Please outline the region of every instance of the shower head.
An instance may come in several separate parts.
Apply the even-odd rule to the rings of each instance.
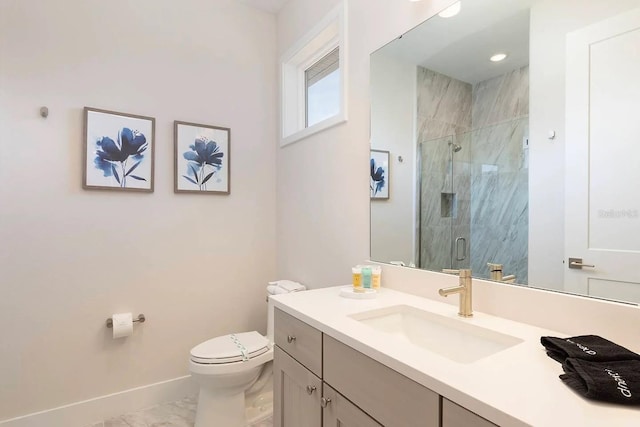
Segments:
[[[452,142],[447,143],[450,145],[454,153],[455,152],[459,152],[462,148],[461,146]]]

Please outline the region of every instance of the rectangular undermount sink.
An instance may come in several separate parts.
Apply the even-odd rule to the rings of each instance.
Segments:
[[[427,350],[438,354],[458,363],[471,363],[521,343],[521,339],[472,324],[466,319],[451,318],[405,305],[398,305],[354,314],[349,316],[377,330]]]

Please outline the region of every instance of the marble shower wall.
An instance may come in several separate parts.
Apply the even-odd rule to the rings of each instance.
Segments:
[[[472,131],[471,204],[471,267],[475,277],[489,277],[488,262],[504,265],[504,275],[516,274],[516,283],[528,284],[528,148],[524,148],[523,140],[528,137],[529,95],[529,70],[527,66],[473,85],[472,106]]]
[[[418,142],[423,142],[466,132],[472,129],[472,86],[468,83],[457,80],[422,67],[418,67],[417,76],[417,94]]]
[[[478,83],[473,85],[472,98],[472,126],[474,130],[516,119],[528,118],[529,114],[529,67],[525,66],[507,73]]]
[[[523,140],[528,134],[528,66],[473,85],[418,67],[418,101],[417,120],[419,149],[421,165],[420,250],[420,267],[435,270],[446,268],[472,268],[475,277],[488,277],[487,262],[505,264],[504,275],[516,274],[518,283],[527,283],[528,217],[528,177],[527,150],[523,149]],[[466,250],[467,258],[463,261],[456,261],[456,253]],[[456,248],[455,240],[459,237],[465,238],[463,249],[463,242]],[[451,144],[458,144],[461,148],[457,153],[451,150]]]
[[[503,275],[515,274],[517,283],[527,284],[528,278],[528,170],[526,150],[522,150],[522,140],[528,133],[528,118],[519,118],[472,132],[474,162],[471,167],[471,253],[471,267],[474,277],[489,278],[488,262],[504,265]]]

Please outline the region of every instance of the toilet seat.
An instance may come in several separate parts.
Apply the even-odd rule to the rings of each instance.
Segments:
[[[204,342],[194,347],[191,351],[191,361],[200,364],[225,364],[237,362],[245,362],[255,358],[269,351],[269,340],[257,332],[248,332],[226,335],[217,337]]]

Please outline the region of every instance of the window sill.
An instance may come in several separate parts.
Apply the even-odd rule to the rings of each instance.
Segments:
[[[347,120],[346,114],[340,113],[315,124],[307,128],[301,130],[282,138],[280,142],[280,147],[283,147],[304,139],[310,136],[330,128],[346,122]]]

